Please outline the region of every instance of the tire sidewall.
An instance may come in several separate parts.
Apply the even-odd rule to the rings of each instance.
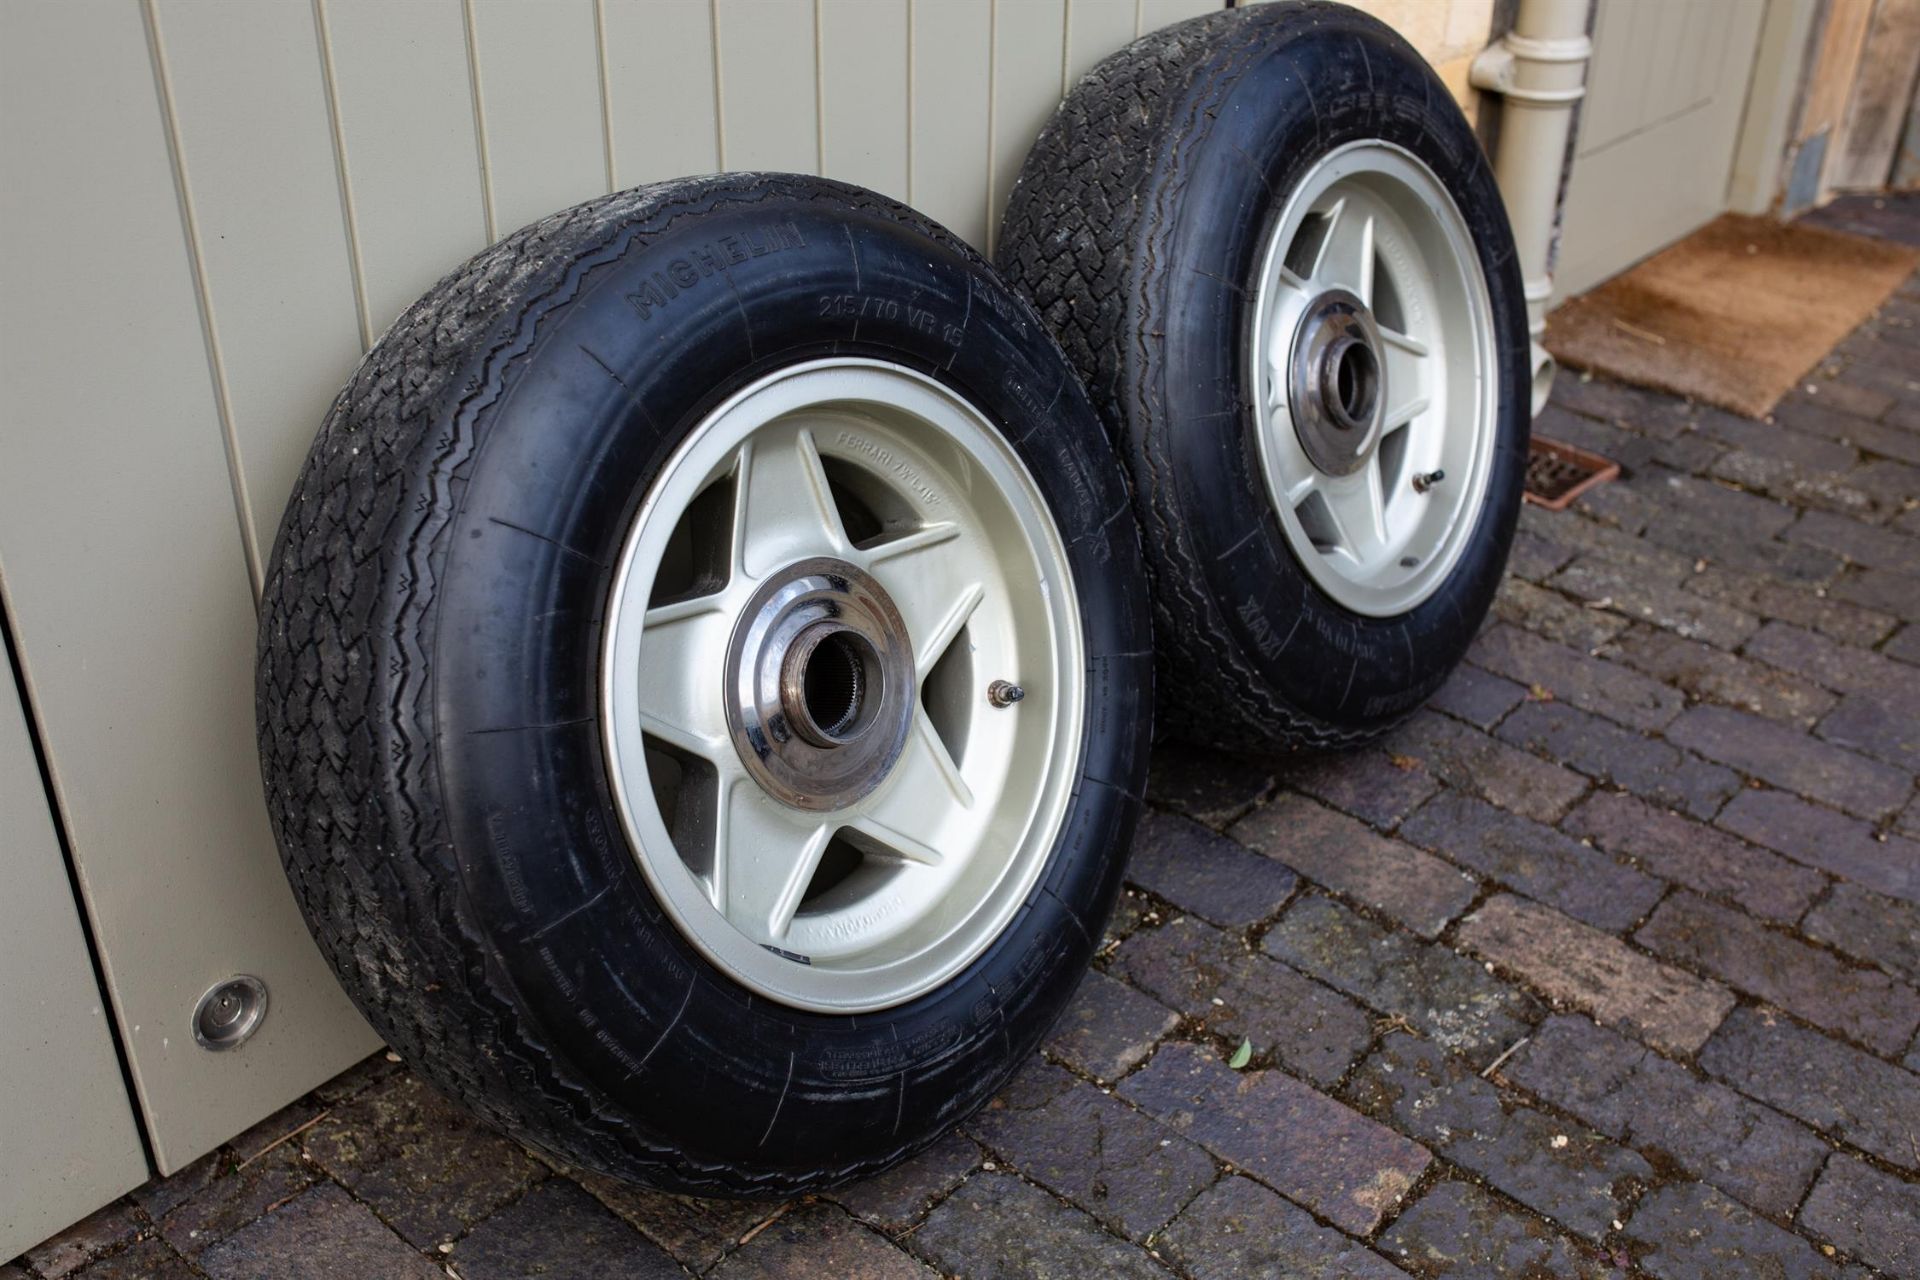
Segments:
[[[1276,7],[1229,28],[1196,71],[1167,125],[1172,136],[1150,184],[1165,207],[1146,212],[1136,262],[1170,264],[1136,295],[1136,331],[1164,334],[1164,342],[1135,348],[1155,396],[1135,423],[1135,465],[1161,475],[1224,626],[1247,659],[1287,705],[1342,728],[1380,729],[1427,699],[1463,655],[1500,582],[1518,511],[1529,429],[1528,339],[1523,290],[1504,209],[1483,152],[1450,96],[1416,53],[1384,25],[1341,6],[1312,6],[1312,23]],[[1487,487],[1457,565],[1433,593],[1407,613],[1378,619],[1338,605],[1312,582],[1282,529],[1258,458],[1250,349],[1258,272],[1272,227],[1304,175],[1320,158],[1346,143],[1372,138],[1395,143],[1425,163],[1453,196],[1473,237],[1492,312],[1499,403]],[[1171,160],[1184,166],[1178,182],[1165,169]]]
[[[701,1167],[756,1165],[772,1190],[876,1169],[983,1102],[1052,1023],[1079,979],[1116,893],[1144,768],[1148,675],[1144,577],[1126,496],[1084,395],[1028,308],[983,277],[981,264],[950,242],[904,231],[898,219],[818,201],[770,200],[720,208],[669,225],[578,281],[579,296],[543,321],[536,344],[485,416],[450,530],[432,621],[434,752],[460,878],[463,914],[556,1058],[556,1071],[618,1117],[635,1158],[664,1160],[669,1180],[699,1187]],[[601,638],[612,572],[635,511],[675,448],[714,405],[773,370],[827,355],[884,359],[937,378],[989,415],[1027,466],[1061,532],[1080,605],[1088,686],[1078,785],[1040,881],[1003,934],[954,981],[902,1007],[852,1018],[802,1012],[753,995],[718,972],[683,938],[647,888],[617,817],[598,720]],[[702,1137],[687,1141],[687,1117],[698,1116]]]

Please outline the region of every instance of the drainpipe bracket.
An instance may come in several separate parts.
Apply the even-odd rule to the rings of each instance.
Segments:
[[[1570,104],[1585,96],[1584,76],[1578,68],[1590,59],[1592,48],[1590,39],[1584,35],[1572,37],[1528,37],[1510,33],[1477,53],[1469,67],[1469,81],[1476,89],[1499,94],[1518,105],[1556,106]],[[1562,68],[1574,68],[1570,77]]]
[[[1515,58],[1513,53],[1503,42],[1487,45],[1475,56],[1469,66],[1469,82],[1474,88],[1503,95],[1511,89],[1515,75]]]

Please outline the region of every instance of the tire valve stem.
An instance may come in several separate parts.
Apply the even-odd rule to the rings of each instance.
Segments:
[[[1437,469],[1426,473],[1417,473],[1413,476],[1412,483],[1414,490],[1418,493],[1425,493],[1445,479],[1445,474],[1444,470]]]
[[[995,680],[988,686],[987,697],[990,704],[998,708],[1004,708],[1020,701],[1025,697],[1025,691],[1021,686],[1005,680]]]

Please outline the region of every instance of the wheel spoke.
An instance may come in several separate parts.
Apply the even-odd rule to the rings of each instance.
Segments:
[[[1346,288],[1368,305],[1372,302],[1374,258],[1375,219],[1372,209],[1355,194],[1347,194],[1327,212],[1328,224],[1312,273],[1315,283]]]
[[[724,709],[721,705],[725,651],[731,624],[716,594],[648,609],[637,653],[639,712],[643,730],[676,748],[713,762],[729,757]]]
[[[1386,542],[1385,497],[1377,455],[1371,458],[1356,474],[1321,484],[1320,491],[1338,531],[1341,550],[1358,564],[1367,565],[1378,555]]]
[[[869,566],[944,544],[960,536],[960,526],[950,520],[927,525],[863,547]]]
[[[984,588],[976,582],[965,586],[931,628],[922,629],[916,636],[913,624],[909,623],[909,635],[914,638],[917,681],[923,681],[976,611],[984,597]]]
[[[916,676],[923,680],[973,614],[984,597],[983,576],[973,562],[974,544],[956,525],[941,523],[884,543],[868,555],[868,571],[883,585],[901,615],[914,648]]]
[[[848,543],[811,431],[801,427],[787,431],[763,431],[740,447],[736,473],[734,527],[734,564],[749,578],[756,579],[781,566],[808,555],[845,555]]]
[[[833,832],[833,826],[812,815],[781,805],[748,780],[739,779],[724,787],[716,834],[712,890],[723,913],[732,924],[757,941],[777,943],[784,938]]]
[[[914,732],[927,751],[930,763],[939,774],[956,801],[963,808],[972,808],[974,801],[973,792],[923,706],[916,709]]]
[[[1287,266],[1282,264],[1277,266],[1273,279],[1279,285],[1303,297],[1308,297],[1316,291],[1312,282],[1304,278]]]
[[[904,861],[932,866],[945,861],[940,849],[962,846],[953,836],[969,822],[975,797],[922,710],[887,783],[863,806],[862,812],[848,824],[872,844]]]
[[[1279,498],[1286,506],[1296,508],[1315,490],[1320,474],[1302,447],[1294,427],[1284,388],[1276,387],[1265,430],[1269,433],[1266,443],[1270,463],[1286,491]]]
[[[1379,331],[1382,342],[1385,392],[1387,399],[1382,429],[1389,432],[1425,412],[1430,402],[1431,391],[1428,385],[1430,361],[1428,347],[1405,334],[1382,327]]]

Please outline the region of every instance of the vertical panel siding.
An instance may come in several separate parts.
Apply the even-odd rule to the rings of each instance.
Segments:
[[[1069,0],[1066,15],[1066,52],[1062,93],[1066,91],[1097,62],[1136,38],[1143,14],[1138,0]]]
[[[775,170],[810,173],[818,172],[820,145],[818,128],[817,37],[814,6],[799,0],[714,0],[721,107],[722,167],[731,170]]]
[[[988,232],[986,248],[989,255],[1009,191],[1032,142],[1060,100],[1064,60],[1065,0],[994,0],[991,151],[987,195]]]
[[[109,1027],[106,994],[99,988],[19,697],[10,678],[0,674],[0,871],[6,881],[0,907],[0,1024],[10,1029],[0,1040],[0,1147],[8,1167],[0,1183],[0,1256],[16,1256],[150,1176]]]
[[[553,212],[604,193],[609,188],[596,18],[592,0],[546,0],[534,6],[516,0],[470,0],[478,103],[486,141],[487,178],[499,236]]]
[[[1221,0],[1138,0],[1137,34],[1142,35],[1168,25],[1208,12],[1212,12],[1228,6]],[[1435,0],[1426,0],[1429,4]]]
[[[816,0],[820,21],[821,168],[823,173],[906,200],[908,181],[908,7],[904,2],[876,3],[872,0]]]
[[[614,187],[620,189],[659,180],[715,171],[720,167],[715,79],[714,18],[711,0],[600,0]]]
[[[1648,119],[1659,119],[1710,93],[1697,78],[1685,75],[1700,61],[1699,31],[1693,29],[1695,19],[1717,7],[1713,0],[1697,0],[1692,4],[1683,6],[1668,30],[1668,38],[1660,42],[1647,60],[1649,77],[1643,89]],[[1715,78],[1715,66],[1709,65],[1703,70],[1708,78]]]
[[[1711,38],[1713,33],[1727,31],[1734,26],[1734,15],[1728,11],[1728,0],[1707,0],[1687,7],[1682,32],[1674,44],[1678,47],[1662,72],[1666,79],[1660,84],[1662,115],[1671,115],[1703,102],[1713,95],[1709,86],[1719,81],[1721,60],[1729,54],[1727,42]]]
[[[169,1171],[368,1051],[375,1043],[307,939],[267,831],[252,736],[253,608],[199,312],[200,303],[142,7],[0,4],[0,166],[16,179],[0,186],[0,496],[0,572],[112,996],[160,1159]],[[242,1053],[211,1054],[192,1043],[188,1020],[202,990],[236,972],[256,972],[272,989],[273,1011]],[[307,352],[278,350],[275,364],[303,363]],[[323,405],[285,429],[303,435]]]
[[[1624,51],[1624,57],[1593,61],[1587,95],[1583,101],[1578,143],[1584,151],[1616,140],[1640,127],[1653,60],[1668,19],[1660,12],[1645,5],[1600,4],[1596,12],[1594,38]]]
[[[208,312],[235,443],[238,486],[251,537],[250,556],[255,574],[272,544],[282,508],[319,417],[359,357],[362,344],[315,18],[308,6],[231,0],[161,0],[155,7],[156,40],[168,69],[180,160],[206,282]]]
[[[910,0],[911,151],[908,201],[977,247],[986,245],[987,215],[985,184],[989,155],[992,0]]]
[[[1726,36],[1743,25],[1732,0],[1694,0],[1689,5],[1667,8],[1613,2],[1601,4],[1596,15],[1595,42],[1618,52],[1616,57],[1594,60],[1577,144],[1581,155],[1593,155],[1687,111],[1708,105],[1720,85],[1724,59],[1735,42]]]
[[[486,245],[489,231],[463,9],[459,0],[413,0],[397,5],[381,0],[318,0],[329,38],[336,105],[371,330],[377,336],[410,303],[457,263]]]

